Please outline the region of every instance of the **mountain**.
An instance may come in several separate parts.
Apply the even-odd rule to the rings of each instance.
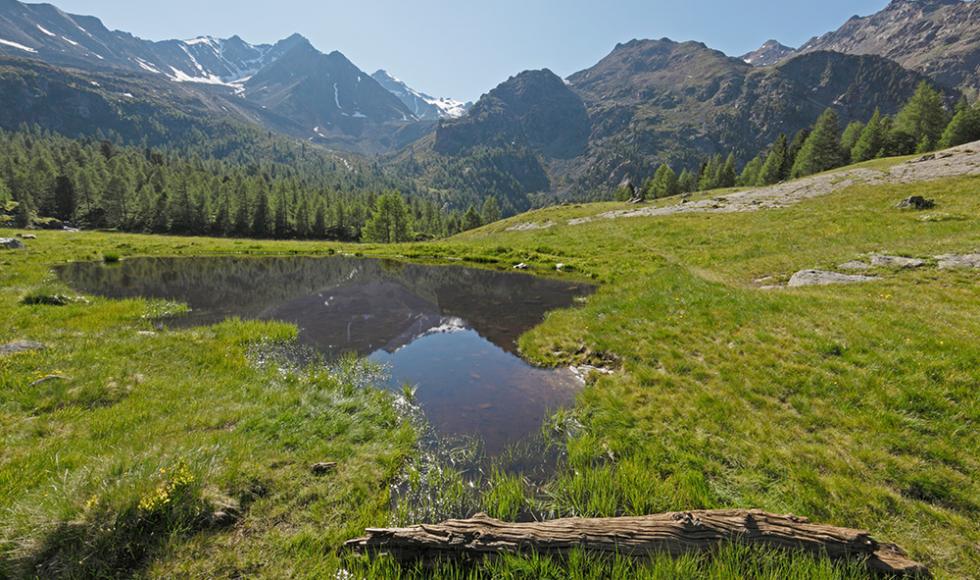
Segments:
[[[980,92],[980,3],[972,0],[892,0],[882,11],[866,17],[854,16],[837,30],[812,39],[802,46],[796,54],[826,50],[859,55],[879,55],[893,60],[906,67],[927,75],[942,84],[975,93]]]
[[[441,154],[459,154],[479,146],[525,146],[547,157],[565,159],[584,154],[590,131],[588,112],[582,99],[567,86],[562,79],[548,69],[535,71],[526,71],[509,79],[482,97],[465,118],[440,123],[435,136],[434,149]]]
[[[876,107],[889,114],[898,111],[924,77],[882,57],[819,52],[802,55],[773,67],[758,68],[694,42],[679,43],[666,39],[634,41],[622,44],[594,67],[570,76],[569,82],[587,103],[593,127],[588,156],[578,180],[582,189],[615,185],[625,176],[638,182],[653,172],[661,161],[693,168],[706,154],[734,152],[743,163],[776,139],[780,133],[792,134],[811,125],[827,107],[835,108],[844,122],[868,119]]]
[[[447,98],[436,98],[412,88],[399,79],[391,75],[386,70],[378,70],[371,76],[382,86],[401,100],[417,120],[428,121],[457,118],[464,116],[473,104]]]
[[[507,187],[532,201],[579,199],[611,191],[626,177],[639,184],[665,162],[674,166],[695,168],[707,155],[734,152],[739,162],[746,162],[783,133],[791,135],[811,125],[827,107],[835,108],[843,122],[868,119],[877,107],[887,114],[896,113],[925,77],[883,57],[812,51],[771,67],[756,67],[699,43],[662,40],[635,40],[619,45],[595,66],[572,75],[564,82],[549,71],[529,71],[510,79],[482,97],[465,118],[441,122],[433,137],[412,149],[406,165],[436,188],[448,185],[493,192],[500,197],[508,197],[484,180],[473,185],[467,176],[455,181],[433,167],[451,168],[472,177],[491,155],[497,165],[507,167]],[[946,92],[951,101],[957,94]]]
[[[923,73],[948,86],[980,90],[980,3],[964,0],[892,0],[884,10],[867,17],[853,17],[838,30],[809,41],[799,50],[803,52],[830,50],[855,54],[875,54],[892,59],[906,67]]]
[[[739,57],[745,62],[754,66],[767,66],[776,64],[795,54],[797,49],[786,46],[775,40],[767,40],[760,48]]]
[[[278,58],[244,81],[239,96],[285,118],[289,124],[286,128],[296,135],[311,135],[314,140],[342,148],[366,153],[393,146],[391,134],[396,127],[414,122],[412,114],[401,101],[353,64],[341,52],[321,53],[303,38]]]
[[[340,53],[323,54],[298,33],[271,45],[253,45],[236,36],[226,39],[203,37],[187,40],[146,41],[122,31],[110,31],[96,17],[68,14],[49,4],[26,4],[13,0],[0,0],[0,57],[9,57],[8,70],[27,57],[64,68],[69,78],[74,72],[144,76],[143,85],[157,84],[159,92],[171,94],[174,85],[186,85],[185,93],[198,92],[198,100],[214,102],[215,113],[242,121],[259,123],[268,129],[355,152],[374,153],[403,145],[421,135],[418,130],[406,130],[416,119],[404,104]]]

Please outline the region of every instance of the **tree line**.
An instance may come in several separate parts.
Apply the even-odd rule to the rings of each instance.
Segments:
[[[642,187],[644,198],[651,199],[691,192],[740,186],[764,186],[878,158],[923,153],[980,140],[980,102],[971,104],[963,98],[951,113],[946,109],[941,93],[923,81],[912,97],[894,117],[883,115],[877,109],[867,122],[854,121],[841,130],[839,115],[830,107],[819,117],[813,127],[801,130],[791,139],[782,133],[773,144],[738,170],[734,153],[727,156],[715,155],[704,161],[695,172],[685,168],[678,174],[667,164],[661,165]]]
[[[197,152],[122,145],[105,138],[71,139],[34,128],[0,133],[0,219],[18,227],[71,225],[88,229],[109,229],[132,232],[289,239],[397,241],[443,237],[501,218],[496,198],[488,198],[479,212],[472,206],[464,212],[451,209],[447,202],[412,190],[406,198],[395,187],[402,185],[371,164],[350,161],[299,145],[281,145],[294,149],[274,153],[238,154],[233,158],[206,157]],[[377,224],[391,220],[395,214],[400,224],[383,236]]]

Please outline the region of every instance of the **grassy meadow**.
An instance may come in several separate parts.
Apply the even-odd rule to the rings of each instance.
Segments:
[[[288,325],[234,321],[195,330],[158,331],[153,320],[181,306],[153,301],[80,297],[57,281],[51,267],[70,261],[154,256],[358,254],[509,270],[522,261],[536,274],[593,280],[600,289],[579,308],[555,312],[519,341],[528,360],[544,365],[592,364],[616,367],[617,373],[593,377],[573,408],[561,412],[546,425],[567,446],[567,460],[542,497],[530,494],[517,474],[499,473],[481,501],[489,514],[507,517],[536,501],[559,515],[613,516],[698,508],[747,507],[799,514],[821,523],[869,529],[877,539],[898,543],[942,578],[980,577],[980,270],[938,270],[932,256],[980,251],[980,178],[959,178],[909,185],[857,186],[785,209],[596,221],[569,227],[566,220],[622,207],[607,203],[542,209],[440,242],[386,246],[161,237],[102,233],[37,232],[25,250],[0,250],[0,344],[18,339],[42,342],[45,350],[0,356],[0,577],[483,577],[528,578],[674,577],[863,578],[860,562],[835,563],[795,554],[724,545],[713,557],[657,558],[646,563],[576,554],[566,561],[510,557],[468,568],[402,569],[387,561],[341,560],[336,547],[365,528],[391,522],[388,485],[414,451],[415,433],[397,411],[393,395],[362,386],[364,371],[354,360],[330,369],[281,369],[256,363],[250,352],[295,336]],[[871,269],[881,280],[858,285],[764,290],[804,268],[828,269],[875,251],[928,259],[923,269]],[[912,213],[894,208],[899,199],[915,194],[937,199],[937,209]],[[556,222],[548,229],[518,232],[506,228],[523,221]],[[314,476],[310,464],[336,460],[336,471]]]

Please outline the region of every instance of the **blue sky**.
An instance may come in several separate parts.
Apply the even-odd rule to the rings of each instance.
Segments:
[[[636,38],[671,38],[677,40],[698,40],[732,55],[744,54],[771,37],[796,47],[814,35],[835,29],[853,14],[867,15],[883,8],[888,0],[483,0],[479,2],[432,0],[167,0],[47,0],[69,12],[99,16],[109,28],[125,30],[147,39],[188,38],[206,34],[224,37],[236,34],[253,43],[271,42],[299,31],[323,51],[339,50],[368,73],[382,67],[416,88],[435,95],[472,100],[508,77],[523,70],[548,67],[563,77],[592,65],[612,50],[616,43]]]

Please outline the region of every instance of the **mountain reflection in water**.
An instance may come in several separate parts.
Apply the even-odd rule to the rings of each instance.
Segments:
[[[542,321],[548,311],[572,306],[575,297],[591,294],[591,286],[522,275],[456,267],[428,266],[380,260],[335,257],[327,258],[231,258],[131,259],[116,265],[75,262],[58,270],[63,281],[80,291],[113,298],[147,297],[187,302],[192,312],[168,322],[174,328],[210,324],[232,317],[290,322],[299,327],[299,341],[320,351],[330,360],[350,352],[391,366],[390,389],[407,383],[418,387],[416,398],[436,431],[443,435],[475,435],[483,439],[490,455],[538,430],[547,412],[571,403],[578,385],[570,371],[535,368],[517,357],[516,340],[520,335]]]

